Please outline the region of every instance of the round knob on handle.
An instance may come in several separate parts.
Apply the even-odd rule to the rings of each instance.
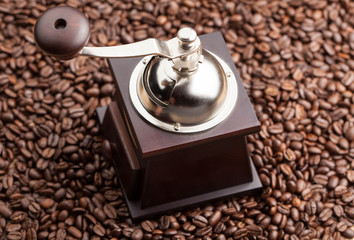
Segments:
[[[65,6],[60,6],[48,10],[39,18],[34,27],[34,37],[37,44],[43,51],[55,57],[60,60],[68,60],[76,57],[87,42],[90,34],[89,23],[84,14],[74,8]]]

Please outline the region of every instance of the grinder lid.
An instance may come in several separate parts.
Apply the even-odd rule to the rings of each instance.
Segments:
[[[156,126],[169,131],[184,133],[190,133],[203,131],[215,126],[224,120],[232,111],[236,103],[237,97],[237,86],[235,77],[229,66],[221,59],[214,54],[204,49],[200,53],[202,54],[196,70],[190,71],[184,71],[180,69],[175,69],[176,63],[169,59],[158,57],[146,57],[138,64],[134,70],[130,80],[130,95],[133,103],[137,111],[148,121]]]

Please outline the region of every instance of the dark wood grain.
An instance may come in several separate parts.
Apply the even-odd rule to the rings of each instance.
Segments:
[[[34,37],[36,42],[40,49],[41,49],[48,54],[53,56],[61,60],[66,60],[71,59],[77,56],[80,50],[84,47],[88,40],[90,34],[89,23],[84,14],[74,8],[66,6],[60,6],[47,10],[37,21],[34,28]]]
[[[108,107],[105,115],[103,119],[102,129],[104,134],[109,142],[111,146],[112,154],[112,160],[117,172],[118,172],[121,182],[124,187],[126,196],[130,199],[135,199],[139,197],[141,176],[141,169],[140,164],[135,151],[125,124],[123,118],[118,109],[116,102],[112,102]]]
[[[246,147],[245,137],[242,136],[238,137],[232,137],[206,143],[191,147],[185,147],[173,152],[147,158],[143,184],[142,188],[141,207],[144,208],[177,200],[237,185],[252,181],[252,176],[249,159]]]

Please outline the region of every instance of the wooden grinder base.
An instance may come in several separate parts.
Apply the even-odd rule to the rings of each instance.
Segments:
[[[132,219],[144,218],[168,211],[238,194],[259,190],[262,186],[253,164],[248,155],[245,136],[260,131],[260,126],[221,34],[218,32],[200,36],[203,48],[215,53],[229,65],[236,77],[238,89],[238,97],[236,105],[233,111],[227,119],[215,127],[200,133],[188,134],[181,134],[164,131],[145,121],[133,107],[129,94],[129,85],[130,77],[136,65],[143,58],[113,59],[108,60],[115,79],[116,91],[113,102],[107,106],[96,109],[104,136],[111,144],[113,160]]]

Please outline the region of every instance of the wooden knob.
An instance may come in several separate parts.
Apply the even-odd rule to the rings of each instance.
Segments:
[[[37,44],[43,51],[61,60],[68,60],[76,57],[87,42],[90,34],[89,23],[84,14],[74,8],[66,6],[60,6],[47,10],[37,21],[34,28],[34,37]]]

